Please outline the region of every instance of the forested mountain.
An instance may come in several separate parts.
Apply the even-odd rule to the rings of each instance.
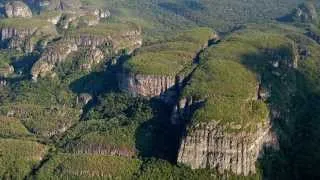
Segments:
[[[148,0],[0,0],[0,179],[190,179],[320,179],[319,165],[320,155],[320,51],[319,1],[313,0]]]

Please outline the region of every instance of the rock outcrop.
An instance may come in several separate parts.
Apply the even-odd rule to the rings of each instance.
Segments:
[[[83,29],[78,29],[80,32],[73,33],[65,35],[62,39],[48,47],[46,49],[42,54],[40,58],[33,66],[31,74],[35,81],[40,75],[42,77],[47,75],[48,73],[52,71],[57,64],[63,62],[66,58],[71,52],[75,51],[81,56],[76,60],[79,65],[79,69],[86,70],[91,70],[94,65],[101,63],[103,59],[109,58],[122,52],[119,50],[128,49],[129,52],[140,46],[142,41],[141,38],[141,31],[134,30],[130,30],[126,31],[121,29],[119,32],[100,34],[96,34],[93,26],[89,28],[93,28],[92,31],[84,32],[80,31]],[[107,29],[102,29],[99,27],[101,31],[105,31]],[[106,25],[101,27],[107,27]]]
[[[112,50],[115,54],[119,53],[120,50],[124,49],[128,49],[129,52],[131,52],[135,49],[141,46],[142,44],[141,30],[127,30],[129,31],[125,31],[107,35],[101,35],[93,33],[82,33],[64,36],[66,37],[62,38],[66,41],[72,42],[78,46],[85,47],[92,47],[107,46],[112,48]]]
[[[16,37],[20,39],[24,39],[33,34],[37,29],[36,27],[32,27],[28,28],[20,29],[12,27],[4,27],[2,28],[1,29],[1,41],[7,40],[12,38]]]
[[[83,63],[80,63],[80,68],[84,70],[91,70],[92,68],[92,66],[99,64],[104,58],[105,57],[103,52],[98,48],[91,48],[86,51],[85,50],[84,61]]]
[[[2,28],[0,29],[1,33],[1,40],[3,44],[4,47],[21,51],[30,52],[34,49],[34,43],[31,42],[31,36],[36,32],[37,28],[33,28],[19,29],[11,27],[5,27],[7,28]]]
[[[71,52],[76,51],[77,51],[77,46],[71,43],[67,42],[59,42],[57,43],[52,45],[47,48],[42,54],[40,58],[33,66],[31,71],[32,77],[33,80],[37,80],[38,76],[44,77],[48,72],[52,71],[55,66],[59,63],[64,61]]]
[[[17,50],[25,52],[31,52],[35,49],[37,45],[46,45],[42,44],[55,37],[57,33],[55,26],[44,20],[35,19],[31,18],[27,19],[15,18],[10,19],[5,19],[0,22],[0,34],[1,46],[4,48],[8,48]]]
[[[256,168],[255,164],[258,158],[260,153],[262,153],[265,146],[273,146],[277,142],[275,136],[271,133],[269,124],[258,124],[254,132],[226,132],[224,127],[219,125],[216,121],[211,123],[199,124],[198,126],[190,128],[187,136],[183,138],[178,155],[178,162],[186,164],[190,166],[194,169],[203,168],[207,168],[216,169],[220,172],[228,171],[240,175],[247,175],[256,173]]]
[[[32,17],[32,12],[28,6],[24,3],[20,1],[9,1],[5,6],[5,15],[9,18],[18,17],[23,18]]]
[[[155,97],[159,97],[167,103],[174,104],[175,99],[180,89],[181,84],[184,80],[193,70],[195,66],[195,61],[198,57],[198,53],[208,46],[210,41],[218,39],[218,35],[210,29],[204,28],[198,28],[183,32],[182,32],[177,35],[169,42],[155,44],[148,46],[146,46],[136,51],[130,59],[125,63],[123,71],[120,78],[119,86],[122,90],[130,93],[135,96],[139,95],[151,98]],[[201,34],[202,38],[199,38]]]
[[[160,76],[144,75],[134,74],[122,75],[122,77],[120,83],[120,88],[127,91],[133,95],[135,96],[140,95],[147,97],[152,97],[156,96],[161,95],[166,92],[175,85],[176,81],[176,78],[171,76]]]

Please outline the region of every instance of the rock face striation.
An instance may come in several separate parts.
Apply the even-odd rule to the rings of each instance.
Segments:
[[[80,68],[84,70],[91,70],[93,65],[99,64],[104,58],[105,57],[103,52],[98,48],[90,48],[85,52],[84,59],[86,61],[80,64]]]
[[[35,33],[37,29],[35,28],[17,29],[13,27],[3,27],[5,28],[1,28],[1,40],[6,48],[13,49],[21,51],[31,52],[33,50],[34,46],[34,45],[31,41],[30,37]]]
[[[20,1],[10,1],[5,4],[5,13],[8,18],[12,18],[17,17],[23,18],[32,17],[32,13],[30,9],[27,5]]]
[[[155,97],[159,97],[166,102],[170,103],[174,103],[174,98],[178,93],[182,81],[187,77],[194,67],[194,61],[200,51],[207,47],[211,40],[217,40],[218,38],[217,34],[210,29],[202,29],[193,29],[189,31],[183,32],[172,39],[171,42],[155,44],[153,45],[144,47],[138,50],[128,62],[125,66],[124,70],[120,76],[119,88],[136,96],[138,95],[151,98]],[[198,37],[202,34],[202,38]]]
[[[66,42],[61,42],[59,43],[58,43],[48,47],[42,54],[40,58],[33,66],[31,71],[32,77],[33,80],[37,80],[39,76],[43,77],[44,76],[53,69],[56,65],[57,64],[64,61],[71,52],[76,51],[77,51],[77,47],[73,44]]]
[[[31,72],[33,80],[37,80],[38,77],[44,77],[55,68],[57,64],[64,62],[71,52],[75,52],[80,55],[77,59],[77,64],[78,62],[80,70],[91,70],[93,66],[99,64],[105,59],[120,52],[120,50],[127,48],[131,51],[140,46],[142,41],[141,38],[141,31],[132,30],[132,33],[129,29],[128,32],[123,32],[116,35],[112,34],[108,35],[98,35],[94,33],[91,34],[87,33],[82,33],[67,35],[63,38],[57,42],[53,43],[45,49],[40,58],[33,66]]]
[[[205,168],[217,169],[220,172],[228,171],[237,174],[248,175],[256,172],[256,168],[255,164],[264,147],[273,145],[276,141],[270,130],[270,126],[267,124],[259,124],[256,131],[251,133],[239,132],[226,133],[223,126],[219,126],[219,124],[215,122],[201,124],[188,131],[188,135],[183,138],[178,155],[178,162],[186,164],[190,166],[194,169]]]
[[[124,49],[128,49],[130,53],[131,52],[135,49],[141,46],[142,44],[141,30],[130,30],[126,31],[120,32],[115,35],[109,34],[111,35],[100,35],[92,33],[93,34],[87,33],[81,33],[72,35],[68,35],[63,38],[64,41],[68,41],[82,47],[91,47],[93,48],[101,46],[105,46],[112,47],[112,51],[117,54],[120,50]],[[96,27],[91,27],[94,28]]]
[[[55,36],[56,36],[57,32],[55,26],[44,20],[35,20],[31,18],[26,19],[16,18],[9,19],[5,19],[0,22],[0,34],[1,46],[5,48],[15,49],[16,50],[26,52],[31,52],[37,47],[35,46],[46,42]],[[44,45],[46,44],[41,44]]]
[[[121,81],[120,84],[121,89],[125,89],[135,96],[140,95],[147,97],[152,97],[158,95],[160,95],[166,92],[176,84],[176,78],[171,76],[161,76],[143,75],[135,74],[131,73],[131,74],[123,76]]]

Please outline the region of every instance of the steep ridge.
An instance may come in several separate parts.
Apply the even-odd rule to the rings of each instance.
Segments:
[[[7,19],[2,19],[0,22],[1,39],[1,43],[2,47],[7,48],[13,49],[25,52],[32,52],[36,47],[38,43],[46,42],[57,35],[56,29],[53,25],[46,21],[41,19],[35,18],[30,19],[20,18],[9,18]]]
[[[275,98],[274,92],[269,89],[273,85],[267,82],[273,79],[277,79],[284,74],[287,74],[297,68],[297,52],[294,41],[280,35],[264,32],[257,30],[248,30],[243,32],[237,33],[231,36],[215,47],[210,48],[202,54],[199,66],[194,73],[182,93],[181,100],[175,109],[173,116],[179,118],[178,123],[191,122],[188,126],[186,134],[182,139],[178,157],[178,162],[184,163],[195,169],[202,168],[216,168],[220,172],[229,171],[236,174],[243,175],[255,174],[256,170],[255,165],[259,156],[263,153],[264,147],[277,148],[278,140],[271,128],[271,120],[278,116],[280,111],[276,105],[271,104],[267,105],[266,100],[270,100],[271,96]],[[272,70],[269,74],[264,73],[264,68]],[[255,71],[253,72],[247,68],[251,68]],[[273,90],[277,87],[272,87]]]
[[[60,63],[64,62],[72,52],[77,52],[81,54],[81,57],[77,60],[80,65],[79,69],[90,70],[93,65],[101,63],[103,59],[107,59],[119,55],[125,51],[129,53],[142,45],[141,31],[138,27],[131,24],[102,24],[92,27],[86,27],[80,28],[74,31],[73,30],[67,31],[63,39],[53,43],[42,53],[40,59],[33,65],[31,73],[34,80],[37,80],[38,76],[44,77],[56,67]]]
[[[201,28],[197,29],[193,29],[182,33],[174,37],[168,42],[151,45],[138,50],[124,65],[124,71],[121,75],[120,88],[134,95],[139,95],[147,97],[151,97],[162,96],[165,101],[172,101],[172,96],[176,95],[179,85],[194,67],[194,60],[198,52],[207,47],[210,40],[214,40],[218,39],[218,36],[208,28]],[[167,91],[171,89],[171,92]]]

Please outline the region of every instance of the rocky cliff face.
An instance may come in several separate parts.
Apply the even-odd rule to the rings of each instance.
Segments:
[[[84,70],[91,70],[93,65],[99,64],[104,58],[105,57],[103,52],[100,49],[96,48],[91,48],[87,50],[84,56],[85,56],[84,58],[85,62],[80,64],[80,68]]]
[[[27,5],[20,1],[13,1],[6,3],[5,8],[5,13],[8,18],[18,17],[22,17],[24,18],[28,17],[32,17],[32,13],[30,9]]]
[[[140,95],[147,97],[152,97],[156,96],[161,95],[167,91],[171,88],[174,87],[176,81],[175,77],[167,76],[162,76],[144,75],[134,74],[130,73],[122,76],[120,84],[120,88],[129,92],[135,96]]]
[[[37,29],[36,27],[31,28],[19,29],[12,27],[6,27],[2,28],[1,29],[1,40],[7,40],[16,37],[20,39],[24,39],[29,36],[33,34]]]
[[[140,30],[134,30],[130,31],[130,30],[121,34],[117,34],[116,36],[108,35],[109,36],[104,36],[86,33],[81,33],[77,35],[72,35],[64,37],[64,41],[68,41],[73,43],[77,45],[77,46],[88,47],[92,47],[107,46],[112,47],[112,50],[117,54],[119,50],[127,48],[130,52],[131,52],[142,45],[142,41],[141,32]]]
[[[254,132],[226,132],[225,127],[221,126],[216,122],[210,122],[212,123],[200,124],[189,130],[187,134],[182,140],[178,156],[178,162],[186,164],[190,166],[194,169],[203,168],[207,168],[216,169],[220,172],[228,171],[240,175],[248,175],[256,172],[255,164],[261,152],[262,154],[264,146],[274,146],[276,143],[276,139],[272,133],[268,124],[259,124]]]
[[[32,52],[35,48],[36,44],[40,42],[41,41],[43,46],[47,45],[44,43],[56,36],[57,32],[54,26],[48,23],[38,27],[36,25],[28,27],[17,27],[13,25],[7,26],[2,26],[0,29],[0,34],[1,46],[5,48],[13,49],[26,52]],[[22,23],[24,22],[19,20],[17,23]]]
[[[1,28],[1,40],[4,46],[7,48],[23,51],[28,52],[32,52],[34,48],[34,44],[35,43],[31,42],[31,35],[35,33],[37,29],[35,28],[18,29],[9,27],[5,28]]]
[[[40,75],[42,77],[47,75],[48,73],[52,71],[57,64],[64,61],[71,52],[77,51],[80,49],[84,53],[79,63],[80,65],[80,69],[87,70],[91,70],[92,66],[101,62],[107,56],[103,51],[98,48],[107,44],[107,45],[111,47],[111,52],[116,54],[120,50],[116,48],[137,48],[135,47],[142,44],[135,42],[137,41],[141,42],[140,34],[130,34],[127,36],[122,36],[119,38],[114,38],[110,36],[105,37],[92,35],[81,34],[78,36],[68,36],[63,39],[59,42],[52,45],[46,48],[46,49],[42,54],[39,60],[33,65],[31,74],[35,81]],[[124,44],[124,46],[117,46],[117,44]],[[129,37],[128,36],[134,36],[138,36],[133,38]],[[125,44],[128,40],[133,40]],[[136,37],[136,41],[134,40]]]
[[[65,60],[70,53],[74,51],[77,51],[77,46],[71,43],[65,42],[60,42],[58,43],[48,47],[42,54],[40,58],[33,66],[31,71],[32,77],[33,80],[37,80],[39,76],[43,77],[55,67],[57,63],[59,63]]]

